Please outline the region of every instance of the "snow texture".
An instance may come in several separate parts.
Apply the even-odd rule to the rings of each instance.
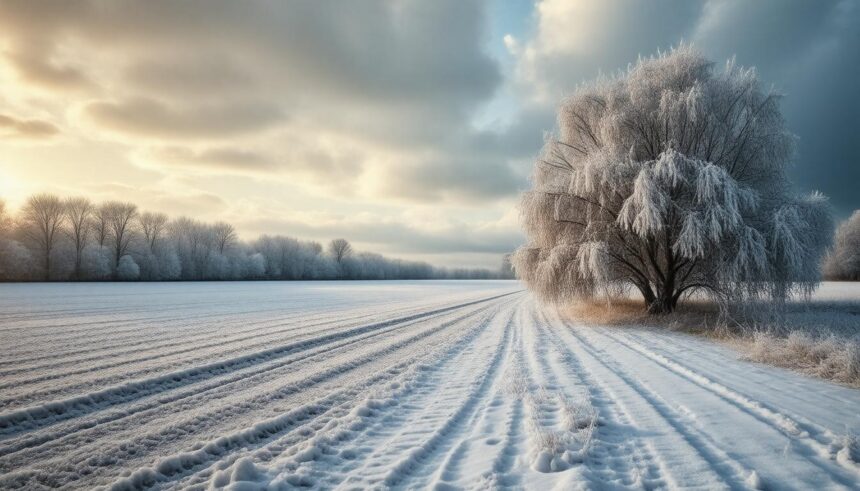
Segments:
[[[740,361],[736,352],[703,339],[666,331],[585,327],[539,304],[514,281],[406,282],[25,284],[0,286],[0,488],[213,489],[371,488],[514,489],[851,489],[860,483],[857,435],[860,430],[860,392],[781,369]],[[856,285],[827,285],[841,298],[858,298]]]

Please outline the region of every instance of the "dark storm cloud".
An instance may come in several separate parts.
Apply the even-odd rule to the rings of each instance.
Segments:
[[[860,208],[860,149],[855,141],[860,127],[860,99],[857,88],[860,77],[860,2],[854,1],[772,1],[715,3],[705,10],[700,30],[696,38],[699,47],[720,58],[736,54],[740,63],[757,67],[765,84],[773,83],[777,91],[784,93],[783,107],[789,127],[799,136],[799,158],[792,172],[797,188],[807,191],[817,189],[829,196],[839,215],[847,217],[853,209]]]
[[[647,56],[683,42],[691,42],[720,66],[733,55],[741,65],[757,67],[765,91],[772,87],[784,94],[783,107],[789,128],[799,136],[799,157],[791,172],[799,191],[819,190],[830,196],[838,214],[845,216],[860,206],[860,147],[853,142],[860,127],[860,100],[856,89],[860,74],[860,2],[853,0],[808,1],[804,0],[719,0],[700,2],[681,0],[661,0],[657,2],[620,1],[594,2],[581,11],[569,8],[571,3],[550,1],[538,8],[539,18],[535,40],[525,40],[530,49],[518,53],[524,83],[541,88],[547,99],[556,102],[582,81],[594,79],[599,73],[610,74],[623,69],[640,55]],[[558,39],[566,37],[565,29],[571,32],[566,44]]]

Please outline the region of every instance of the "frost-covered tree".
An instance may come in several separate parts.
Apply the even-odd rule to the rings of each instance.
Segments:
[[[143,212],[138,219],[140,227],[143,234],[146,245],[150,252],[154,253],[159,245],[159,242],[165,231],[168,221],[168,216],[162,213]]]
[[[860,210],[855,210],[849,219],[840,224],[836,232],[833,247],[824,260],[824,278],[835,280],[860,281]]]
[[[99,246],[106,246],[108,241],[110,215],[112,211],[109,203],[104,203],[94,210],[91,222],[91,227],[94,237],[94,239]]]
[[[186,217],[179,217],[168,224],[168,233],[172,246],[176,251],[182,265],[181,278],[185,280],[199,280],[205,278],[210,253],[214,245],[214,239],[207,229],[206,224]]]
[[[103,280],[110,277],[112,269],[112,251],[106,246],[102,246],[94,243],[85,246],[82,253],[81,270],[81,274],[82,278],[90,280]]]
[[[321,243],[280,236],[262,236],[249,244],[240,240],[233,226],[225,222],[207,223],[183,217],[170,221],[166,215],[158,213],[137,213],[137,207],[130,203],[108,202],[97,206],[82,198],[54,199],[49,195],[44,199],[35,196],[17,217],[8,214],[4,202],[0,199],[0,281],[30,280],[44,278],[43,269],[50,270],[50,279],[95,280],[231,280],[254,279],[293,280],[367,279],[482,278],[498,277],[500,273],[483,270],[435,268],[427,263],[393,259],[374,253],[354,251],[345,239],[333,240],[325,255]],[[46,258],[37,219],[27,215],[34,209],[32,203],[60,203],[58,219],[54,222],[55,235]]]
[[[140,272],[139,267],[130,255],[124,255],[119,259],[116,271],[117,279],[125,281],[135,280],[139,278]]]
[[[345,239],[339,238],[331,241],[328,248],[329,252],[336,262],[340,264],[352,254],[352,245]]]
[[[134,237],[134,230],[133,226],[138,214],[136,205],[132,203],[112,202],[107,202],[101,207],[106,211],[108,232],[108,238],[112,243],[112,247],[114,254],[115,264],[115,268],[118,268],[120,259],[129,252],[129,248]]]
[[[521,220],[529,242],[517,252],[514,261],[518,275],[543,298],[556,301],[633,287],[641,293],[651,313],[672,312],[681,296],[701,291],[725,305],[751,298],[784,299],[793,292],[809,293],[818,282],[820,256],[827,245],[831,223],[823,195],[795,196],[784,171],[794,155],[795,137],[785,129],[776,94],[762,91],[754,69],[741,68],[730,61],[720,70],[689,46],[637,62],[624,74],[580,87],[558,110],[558,135],[548,138],[533,171],[533,188],[521,198]]]
[[[34,267],[34,262],[31,254],[29,250],[18,242],[4,237],[0,237],[0,280],[11,281],[30,280]]]
[[[6,238],[8,233],[11,228],[12,221],[7,210],[6,204],[5,200],[0,199],[0,238]]]
[[[21,223],[24,236],[37,252],[38,256],[42,258],[43,277],[46,281],[51,278],[54,248],[61,234],[61,228],[65,217],[63,203],[57,196],[44,193],[31,196],[27,201],[21,213]]]
[[[80,279],[83,251],[87,244],[88,236],[91,228],[90,223],[94,208],[92,204],[88,199],[81,197],[75,198],[67,198],[64,202],[64,207],[67,225],[66,232],[73,246],[74,252],[74,263],[72,275],[74,279]]]
[[[508,254],[503,255],[502,261],[499,272],[499,279],[514,279],[515,277],[512,262],[512,254],[508,253]]]
[[[228,249],[236,244],[239,239],[234,227],[230,224],[225,222],[218,222],[213,225],[213,230],[216,245],[220,254],[224,254]]]

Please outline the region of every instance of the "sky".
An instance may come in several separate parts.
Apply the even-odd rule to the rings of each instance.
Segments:
[[[790,171],[800,192],[818,190],[829,196],[839,219],[860,207],[860,96],[860,0],[824,1],[791,0],[651,1],[582,0],[438,1],[258,1],[6,0],[0,4],[0,196],[15,209],[30,194],[41,191],[136,202],[142,209],[233,223],[246,240],[267,232],[323,241],[345,236],[359,249],[446,266],[499,266],[502,255],[522,243],[515,207],[546,134],[554,130],[556,105],[578,85],[602,74],[614,74],[636,60],[684,42],[693,44],[719,65],[734,56],[742,66],[756,66],[764,85],[785,95],[782,106],[789,128],[799,136],[799,154]]]

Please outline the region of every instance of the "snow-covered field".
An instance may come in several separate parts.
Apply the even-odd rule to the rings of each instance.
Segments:
[[[0,285],[0,488],[146,488],[269,487],[478,489],[504,487],[539,489],[700,488],[836,489],[860,487],[859,444],[849,438],[860,431],[860,392],[772,367],[742,362],[731,349],[683,334],[632,329],[584,328],[540,306],[515,282],[436,282],[89,284]]]

